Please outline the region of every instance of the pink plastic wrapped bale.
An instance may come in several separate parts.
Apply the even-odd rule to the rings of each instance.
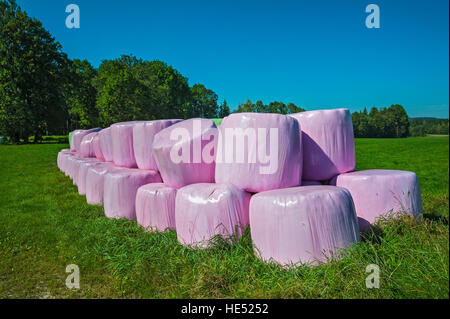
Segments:
[[[143,121],[131,121],[129,122],[114,123],[111,127],[112,148],[113,154],[113,160],[116,166],[119,166],[129,168],[137,168],[136,160],[134,155],[133,140],[133,126],[138,123],[140,123]]]
[[[137,167],[141,169],[145,169],[158,170],[152,151],[152,147],[155,135],[163,129],[183,120],[175,119],[177,120],[161,120],[149,121],[137,123],[133,126],[133,142],[134,154],[136,161]]]
[[[89,168],[96,165],[101,165],[106,162],[103,162],[99,161],[96,159],[92,159],[92,161],[90,161],[80,162],[78,172],[77,184],[78,188],[78,192],[81,196],[86,194],[86,179],[87,173]]]
[[[265,261],[271,260],[283,265],[289,265],[298,263],[315,264],[319,262],[326,262],[331,257],[340,257],[341,249],[349,247],[353,243],[359,241],[359,230],[353,201],[351,195],[346,189],[333,186],[304,186],[296,187],[262,192],[253,196],[250,203],[250,223],[251,235],[255,248],[255,253]]]
[[[110,218],[125,218],[133,220],[136,220],[135,204],[137,191],[140,186],[150,183],[157,183],[162,181],[158,172],[151,170],[146,170],[122,168],[108,171],[104,178],[104,207],[105,215]]]
[[[348,172],[354,170],[355,166],[355,154],[353,129],[351,115],[348,109],[333,109],[329,110],[320,110],[303,112],[289,115],[299,121],[302,133],[303,149],[303,178],[306,180],[316,180],[320,181],[329,179],[338,174]]]
[[[79,185],[78,180],[79,182],[79,175],[80,169],[82,164],[88,162],[97,162],[99,161],[95,158],[77,158],[72,161],[72,176],[73,184],[77,186]]]
[[[178,239],[181,244],[197,247],[207,247],[211,244],[211,240],[214,236],[219,235],[226,239],[233,237],[239,237],[248,223],[248,215],[249,203],[251,195],[233,185],[229,184],[200,183],[186,186],[178,190],[176,197],[175,210],[175,220]]]
[[[63,170],[63,161],[66,154],[70,154],[70,149],[63,149],[59,151],[57,157],[57,166],[62,172]]]
[[[103,205],[104,187],[104,178],[107,173],[113,170],[118,169],[113,163],[105,162],[100,164],[89,166],[86,175],[86,199],[88,204],[97,205]]]
[[[176,188],[195,183],[214,182],[214,173],[215,169],[214,156],[214,151],[216,144],[216,137],[218,133],[216,126],[212,120],[194,118],[177,123],[162,130],[155,135],[153,145],[153,154],[163,181],[167,185]]]
[[[175,229],[175,201],[177,190],[174,188],[167,186],[162,183],[154,183],[150,184],[144,185],[138,189],[136,197],[136,215],[138,224],[147,229],[151,230],[164,231],[167,229]]]
[[[224,118],[219,128],[220,132],[218,143],[216,160],[215,181],[219,183],[230,183],[244,190],[251,192],[257,192],[300,185],[302,172],[302,149],[299,124],[296,120],[289,116],[278,114],[246,113],[235,113]]]
[[[77,153],[71,153],[72,155],[66,157],[64,167],[65,165],[65,172],[68,177],[73,180],[73,174],[75,163],[75,161],[80,159],[80,158]]]
[[[104,158],[104,161],[108,162],[112,162],[113,161],[112,140],[111,133],[111,129],[109,126],[108,128],[102,129],[99,133],[98,138],[99,136],[99,143],[101,152]]]
[[[69,177],[68,167],[69,157],[74,156],[75,153],[65,153],[67,154],[62,154],[61,163],[61,169],[67,177],[68,175]]]
[[[92,143],[92,145],[95,157],[100,161],[103,161],[104,163],[105,159],[104,156],[101,150],[99,134],[98,134],[94,136]]]
[[[361,230],[367,230],[372,223],[379,217],[391,213],[404,213],[416,216],[422,213],[422,205],[421,194],[418,180],[415,173],[407,171],[374,169],[372,170],[359,171],[337,175],[330,183],[331,184],[348,189],[352,195],[354,201],[360,227]]]
[[[301,186],[318,186],[322,185],[321,182],[317,181],[302,180]]]
[[[86,135],[91,133],[100,131],[102,129],[100,128],[92,128],[94,129],[82,130],[81,129],[73,131],[71,138],[70,145],[70,150],[73,152],[79,152],[80,150],[80,145],[82,140]]]
[[[94,132],[88,134],[84,136],[80,144],[80,149],[79,153],[81,158],[95,158],[96,156],[94,150],[94,139],[98,134],[98,132]]]

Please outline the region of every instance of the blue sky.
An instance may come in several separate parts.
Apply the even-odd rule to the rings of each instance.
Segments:
[[[177,1],[129,0],[125,1],[83,0],[17,0],[18,4],[30,15],[38,18],[63,46],[63,50],[72,58],[86,59],[96,67],[105,59],[115,58],[122,54],[131,54],[147,60],[160,59],[173,66],[189,79],[189,84],[201,83],[217,92],[220,102],[224,99],[234,108],[241,102],[252,100],[293,102],[309,110],[325,108],[346,107],[353,111],[372,106],[387,106],[398,103],[403,105],[410,116],[449,117],[449,39],[448,0],[415,1],[411,0],[366,1],[352,0],[267,1],[240,0],[191,0]],[[376,3],[380,9],[381,29],[369,29],[365,27],[366,5]],[[69,29],[65,27],[66,6],[73,3],[80,7],[80,29]]]

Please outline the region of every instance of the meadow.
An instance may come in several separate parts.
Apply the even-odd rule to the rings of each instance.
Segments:
[[[202,250],[191,250],[179,244],[174,231],[159,233],[147,233],[133,221],[108,219],[104,215],[102,207],[87,205],[84,196],[80,196],[71,180],[57,169],[56,160],[58,150],[69,147],[61,137],[47,138],[45,144],[31,145],[0,145],[0,298],[449,298],[449,141],[448,137],[423,137],[399,139],[356,139],[356,170],[375,168],[410,170],[417,173],[421,187],[424,210],[424,218],[416,219],[406,217],[393,220],[381,220],[373,230],[362,234],[362,241],[351,248],[343,259],[315,267],[302,266],[286,269],[260,261],[253,252],[249,231],[234,245],[218,240],[213,247]],[[365,284],[367,264],[378,264],[381,272],[380,289],[368,289]],[[65,271],[68,264],[77,264],[80,269],[80,289],[69,290],[64,283],[68,275]]]

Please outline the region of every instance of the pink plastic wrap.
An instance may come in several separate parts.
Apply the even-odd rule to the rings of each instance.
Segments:
[[[112,141],[111,132],[111,128],[109,127],[99,131],[99,141],[101,152],[104,158],[104,161],[111,162],[113,161]]]
[[[220,132],[216,159],[215,182],[220,183],[230,183],[249,192],[254,192],[300,185],[302,172],[302,149],[299,125],[297,121],[291,117],[279,114],[245,113],[235,113],[224,118],[219,128]]]
[[[138,224],[147,229],[153,230],[164,231],[167,229],[175,229],[175,200],[177,191],[175,188],[169,187],[161,183],[152,183],[140,187],[137,192],[136,199],[136,215]]]
[[[70,143],[70,150],[73,152],[79,152],[80,150],[80,145],[82,140],[86,135],[91,133],[100,131],[102,129],[100,128],[92,128],[94,129],[82,130],[81,129],[73,131]]]
[[[94,139],[98,134],[98,132],[94,132],[86,135],[83,138],[80,145],[80,151],[79,153],[81,158],[93,158],[97,156],[95,156],[94,147]]]
[[[352,195],[354,201],[359,223],[361,230],[365,230],[380,216],[391,212],[395,213],[402,212],[415,216],[422,213],[422,205],[421,194],[418,180],[416,174],[408,171],[390,170],[381,170],[375,169],[342,174],[335,177],[330,183],[348,189]]]
[[[63,169],[63,165],[64,157],[67,155],[65,154],[70,154],[70,149],[63,149],[58,152],[57,159],[57,166],[61,171],[65,171]]]
[[[104,162],[99,161],[96,159],[92,159],[92,161],[90,161],[80,162],[78,172],[77,184],[78,188],[78,192],[81,196],[86,194],[86,178],[89,167],[103,164]]]
[[[133,142],[134,154],[138,168],[145,169],[158,170],[155,160],[152,153],[152,148],[154,137],[161,130],[181,121],[177,119],[178,120],[161,120],[149,121],[137,123],[133,126]]]
[[[63,153],[61,157],[61,167],[62,173],[63,171],[66,176],[69,176],[68,169],[68,163],[69,159],[67,159],[71,156],[74,156],[75,153]]]
[[[100,141],[99,134],[98,134],[94,136],[92,143],[94,153],[96,158],[100,161],[105,161],[105,159],[101,150],[100,143]]]
[[[119,166],[129,168],[137,168],[136,160],[134,155],[133,140],[133,126],[138,123],[140,123],[143,121],[131,121],[129,122],[114,123],[111,127],[112,148],[113,154],[113,160],[116,166]]]
[[[158,172],[151,170],[146,170],[122,168],[109,171],[104,178],[104,207],[105,215],[110,218],[127,218],[132,220],[136,220],[135,204],[137,189],[141,186],[150,183],[162,182]]]
[[[79,155],[76,153],[72,153],[73,155],[66,158],[64,166],[65,166],[65,171],[67,176],[69,176],[69,178],[73,180],[73,176],[74,168],[76,161],[80,159]]]
[[[340,248],[345,248],[359,240],[359,230],[354,206],[351,195],[346,189],[332,186],[312,186],[304,187],[298,187],[261,192],[253,196],[250,203],[250,222],[251,236],[255,246],[255,253],[266,261],[272,260],[283,265],[294,264],[298,262],[315,264],[319,261],[326,262],[329,256],[338,257]]]
[[[176,229],[179,242],[185,245],[190,245],[200,247],[207,247],[211,238],[216,235],[220,235],[226,238],[233,236],[240,236],[243,230],[248,224],[248,214],[250,194],[230,184],[199,183],[186,186],[178,190],[176,197],[175,210],[175,215]]]
[[[78,186],[78,181],[80,169],[82,163],[91,162],[98,162],[98,160],[94,158],[75,158],[72,162],[72,168],[71,173],[72,171],[72,176],[73,184],[77,186]]]
[[[202,119],[195,118],[183,121],[175,124],[162,130],[155,135],[153,146],[153,154],[157,164],[158,169],[165,184],[172,187],[179,188],[189,184],[205,182],[214,182],[214,172],[215,168],[214,157],[214,149],[216,144],[215,137],[218,133],[216,126],[212,120]]]
[[[107,173],[113,170],[118,169],[113,163],[106,162],[92,166],[89,166],[86,175],[86,199],[88,204],[99,205],[103,205],[104,187],[104,178]]]
[[[316,186],[323,185],[318,181],[313,181],[303,180],[301,184],[301,186]]]
[[[353,129],[351,115],[348,109],[333,109],[331,110],[322,110],[303,112],[290,115],[299,121],[302,130],[303,152],[303,178],[307,180],[327,180],[338,174],[352,171],[355,167],[355,154]]]

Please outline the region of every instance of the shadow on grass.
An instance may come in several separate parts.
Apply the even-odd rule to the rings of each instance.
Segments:
[[[380,227],[376,225],[371,225],[367,230],[363,231],[360,234],[362,243],[363,242],[367,242],[373,244],[381,244],[382,240],[381,240],[384,236],[385,234],[381,227]]]
[[[450,225],[449,224],[448,222],[448,218],[445,216],[438,216],[434,214],[423,213],[423,218],[428,219],[428,220],[438,222],[446,226]]]

